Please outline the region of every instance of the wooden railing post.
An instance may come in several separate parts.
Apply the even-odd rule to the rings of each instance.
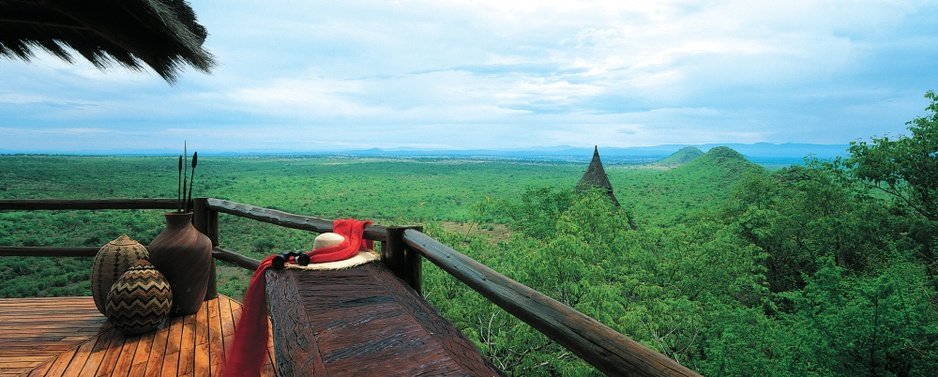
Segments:
[[[208,236],[212,243],[213,248],[219,245],[219,241],[218,236],[219,232],[218,227],[218,212],[208,208],[206,198],[195,198],[193,201],[193,224],[199,231]],[[210,266],[208,287],[204,299],[208,300],[218,297],[215,261],[214,258]]]
[[[403,237],[404,231],[408,229],[413,229],[418,231],[422,231],[422,227],[416,226],[393,226],[387,228],[388,236],[386,241],[382,242],[381,253],[381,258],[384,263],[395,275],[403,280],[418,293],[422,295],[422,277],[421,262],[422,258],[419,252],[411,248],[404,242]]]

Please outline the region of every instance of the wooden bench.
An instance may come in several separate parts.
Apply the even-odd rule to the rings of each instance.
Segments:
[[[289,269],[266,271],[268,301],[278,373],[282,376],[379,376],[447,375],[494,376],[503,374],[481,354],[477,347],[416,292],[393,274],[379,261],[345,270],[317,271]]]

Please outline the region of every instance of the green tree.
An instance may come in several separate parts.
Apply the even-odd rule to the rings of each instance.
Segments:
[[[868,186],[885,193],[896,201],[895,212],[909,215],[899,216],[893,227],[898,229],[901,236],[896,241],[905,253],[914,255],[928,266],[933,286],[938,291],[938,252],[934,243],[938,225],[938,95],[929,90],[924,96],[932,102],[925,108],[929,113],[923,117],[917,117],[905,124],[912,135],[901,135],[895,138],[884,137],[872,139],[869,143],[862,141],[851,143],[850,150],[851,156],[846,160],[836,162],[848,178],[853,178]]]
[[[790,336],[781,340],[793,347],[812,345],[801,357],[804,364],[813,366],[811,374],[825,375],[878,376],[930,376],[938,367],[938,317],[934,307],[932,290],[927,287],[922,265],[897,258],[890,266],[858,276],[840,267],[829,257],[821,260],[818,272],[809,279],[804,291],[785,293],[795,302],[796,312],[781,318],[789,324]]]
[[[528,188],[521,194],[520,201],[509,199],[498,201],[488,201],[478,204],[474,210],[478,212],[488,212],[492,215],[502,218],[515,231],[521,232],[527,236],[539,239],[544,239],[550,237],[554,234],[556,222],[565,211],[573,204],[575,193],[573,189],[562,189],[546,187]]]
[[[887,193],[918,213],[932,221],[938,221],[938,95],[929,90],[924,96],[932,101],[925,109],[931,113],[924,117],[917,117],[906,125],[912,136],[902,135],[894,139],[887,137],[873,138],[871,142],[860,141],[851,143],[850,150],[851,156],[846,162],[857,178]]]

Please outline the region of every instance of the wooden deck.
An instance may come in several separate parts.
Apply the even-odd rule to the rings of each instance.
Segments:
[[[206,376],[217,375],[224,364],[226,344],[231,341],[241,310],[241,304],[225,296],[204,302],[198,314],[174,318],[158,330],[143,335],[126,337],[112,327],[97,309],[91,297],[72,297],[0,299],[0,376]],[[268,340],[268,359],[261,376],[274,376],[273,344]]]
[[[277,368],[283,375],[300,376],[324,375],[333,376],[413,376],[420,375],[497,376],[503,374],[482,355],[478,348],[422,297],[388,270],[383,263],[371,263],[351,269],[331,271],[313,271],[290,269],[266,271],[267,289],[277,361]]]

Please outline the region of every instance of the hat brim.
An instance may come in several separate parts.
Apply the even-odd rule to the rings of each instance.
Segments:
[[[349,258],[340,261],[317,263],[311,263],[305,266],[291,263],[285,265],[285,268],[311,270],[339,270],[351,268],[372,262],[381,258],[379,254],[370,250],[360,250],[357,254]]]

